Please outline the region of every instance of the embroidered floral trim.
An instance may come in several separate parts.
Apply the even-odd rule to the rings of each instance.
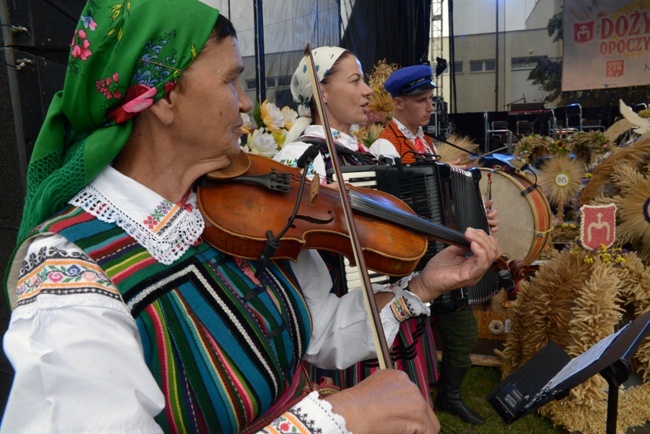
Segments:
[[[396,297],[390,305],[392,313],[397,321],[402,322],[412,317],[413,315],[409,309],[409,305],[403,297]]]
[[[315,432],[323,432],[321,431],[313,431],[313,421],[307,421],[307,425],[301,420],[301,416],[303,417],[307,415],[295,414],[290,411],[288,411],[273,421],[269,426],[275,430],[273,431],[265,429],[261,432],[268,433],[272,433],[270,432],[285,434],[292,434],[303,433],[305,434]]]
[[[422,127],[418,127],[416,134],[414,134],[405,126],[401,123],[395,119],[394,118],[396,125],[397,125],[400,132],[408,139],[414,141],[417,137],[424,138],[424,134],[423,129]]]
[[[410,316],[430,315],[430,308],[429,303],[423,303],[419,296],[409,291],[408,290],[408,284],[412,278],[418,275],[420,273],[416,272],[406,276],[394,283],[387,285],[386,290],[394,293],[396,297],[391,305],[391,309],[395,317],[398,321],[402,321],[398,315],[402,314],[398,311],[396,313],[396,309],[404,309],[409,312]],[[405,307],[396,306],[394,303],[401,299],[400,303],[404,303]]]
[[[344,417],[332,412],[331,404],[324,400],[318,399],[318,392],[314,391],[286,412],[276,419],[266,428],[261,430],[262,433],[278,433],[287,434],[310,433],[314,434],[331,433],[348,434]]]
[[[195,195],[182,206],[175,205],[165,200],[143,221],[137,221],[122,211],[91,184],[75,196],[69,203],[83,209],[103,222],[114,223],[124,230],[137,241],[159,262],[168,265],[180,258],[189,248],[199,240],[205,227],[205,223],[203,217],[195,203]]]
[[[167,214],[173,209],[174,205],[173,203],[167,200],[163,199],[159,205],[147,216],[143,223],[151,230],[157,232],[160,228],[161,223],[165,218],[166,214]]]
[[[345,148],[353,151],[357,151],[359,147],[358,139],[354,135],[350,135],[332,128],[331,127],[332,136],[336,143],[344,147]],[[324,139],[326,136],[323,127],[318,125],[309,125],[303,133],[303,136],[308,137],[312,137]]]
[[[98,265],[84,253],[76,252],[69,253],[54,247],[47,248],[43,247],[36,253],[30,254],[28,258],[24,261],[20,270],[17,285],[17,306],[28,304],[34,301],[39,294],[65,295],[76,294],[94,294],[103,295],[116,300],[121,300],[119,293],[115,287]]]

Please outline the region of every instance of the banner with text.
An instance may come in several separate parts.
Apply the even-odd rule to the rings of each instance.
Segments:
[[[613,0],[596,2],[592,0],[565,0],[563,24],[564,44],[562,91],[569,91],[645,85],[650,84],[650,0]]]

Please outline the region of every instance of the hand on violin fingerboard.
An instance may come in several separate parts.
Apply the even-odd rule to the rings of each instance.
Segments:
[[[427,302],[436,298],[444,292],[455,289],[475,284],[501,255],[501,250],[496,239],[487,234],[484,230],[469,228],[463,233],[470,244],[470,248],[473,254],[469,256],[466,255],[467,249],[456,246],[450,246],[441,251],[432,258],[421,272],[410,281],[408,286],[410,291],[418,295],[423,302]]]

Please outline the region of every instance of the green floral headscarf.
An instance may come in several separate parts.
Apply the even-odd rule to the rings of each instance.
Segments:
[[[73,38],[64,88],[54,96],[42,128],[36,141],[28,168],[26,197],[23,217],[18,236],[19,244],[31,230],[64,206],[71,198],[90,182],[117,156],[129,137],[132,127],[132,117],[150,106],[172,88],[183,70],[189,66],[203,47],[216,23],[219,11],[206,0],[89,0],[83,10]]]

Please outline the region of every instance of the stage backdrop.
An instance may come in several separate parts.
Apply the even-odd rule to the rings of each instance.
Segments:
[[[564,45],[562,91],[568,91],[646,85],[650,82],[650,0],[615,0],[595,2],[591,0],[565,0],[563,25]]]

